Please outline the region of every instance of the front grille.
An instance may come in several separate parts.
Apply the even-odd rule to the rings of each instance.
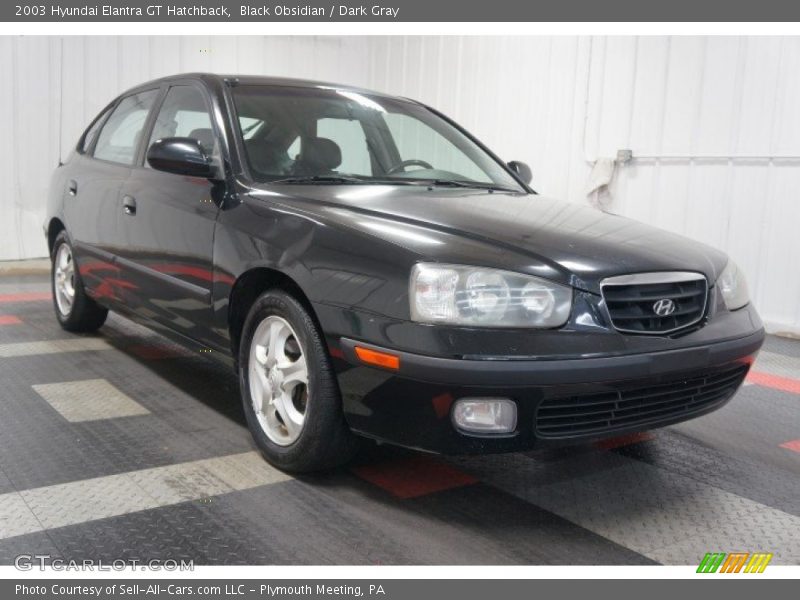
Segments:
[[[536,418],[536,431],[542,437],[577,437],[597,435],[624,428],[648,425],[663,420],[689,415],[724,403],[735,392],[747,373],[750,365],[738,365],[734,367],[706,375],[679,379],[654,385],[643,385],[608,391],[546,399],[539,406]]]
[[[694,273],[654,273],[610,278],[603,281],[601,285],[602,294],[613,326],[619,331],[624,332],[646,334],[665,334],[675,332],[698,323],[705,314],[708,292],[707,280],[702,275]],[[659,313],[659,305],[667,309]]]

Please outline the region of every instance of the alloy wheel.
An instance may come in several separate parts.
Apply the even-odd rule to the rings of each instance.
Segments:
[[[54,288],[58,310],[65,317],[69,316],[75,299],[75,270],[73,258],[70,248],[65,242],[58,247],[54,263]]]
[[[288,446],[297,440],[304,426],[309,393],[307,361],[299,340],[291,326],[285,319],[274,315],[266,318],[258,325],[252,339],[249,357],[249,376],[250,394],[254,412],[263,431],[272,442],[281,446]]]

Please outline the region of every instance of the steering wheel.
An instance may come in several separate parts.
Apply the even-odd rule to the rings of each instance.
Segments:
[[[417,166],[422,167],[426,169],[433,169],[433,166],[429,163],[423,160],[415,159],[408,159],[410,160],[405,160],[393,166],[387,170],[387,175],[393,175],[401,171],[404,171],[407,166]]]

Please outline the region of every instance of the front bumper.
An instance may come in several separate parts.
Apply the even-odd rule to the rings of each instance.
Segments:
[[[471,360],[435,357],[393,350],[341,337],[333,348],[345,414],[351,429],[366,436],[407,447],[448,454],[518,451],[545,445],[559,445],[597,439],[663,426],[706,414],[724,405],[739,387],[764,340],[763,328],[742,337],[665,351],[572,359],[534,360]],[[450,415],[453,403],[461,397],[509,397],[517,403],[517,426],[515,432],[498,436],[466,435],[455,430]],[[355,354],[355,345],[400,356],[400,367],[396,372],[365,366]],[[543,427],[545,417],[565,427]]]

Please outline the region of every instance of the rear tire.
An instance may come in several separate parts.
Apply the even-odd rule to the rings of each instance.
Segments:
[[[293,472],[307,472],[332,468],[348,462],[357,451],[358,441],[345,422],[339,388],[322,337],[309,313],[294,297],[282,290],[270,290],[261,295],[252,306],[244,325],[239,353],[239,374],[244,413],[254,439],[265,458],[278,468]]]
[[[61,231],[56,238],[53,246],[51,260],[51,287],[56,318],[63,329],[72,332],[94,332],[104,324],[108,314],[108,309],[100,306],[94,300],[87,296],[74,261],[74,253],[68,237],[65,231]]]

